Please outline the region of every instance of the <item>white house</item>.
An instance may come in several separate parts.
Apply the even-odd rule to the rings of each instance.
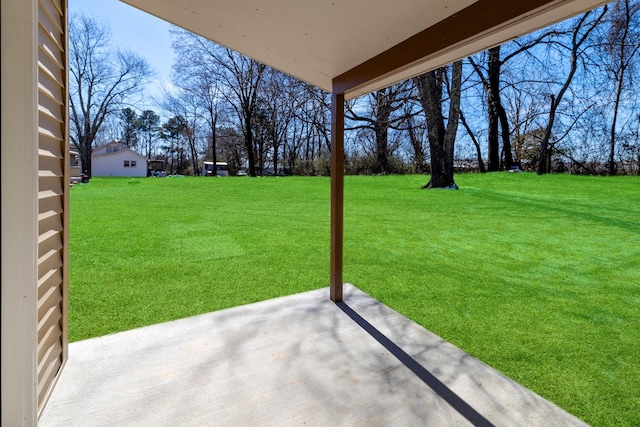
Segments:
[[[146,158],[129,148],[118,142],[115,141],[93,149],[91,156],[92,168],[91,176],[108,176],[131,177],[146,177],[148,172],[148,162]]]

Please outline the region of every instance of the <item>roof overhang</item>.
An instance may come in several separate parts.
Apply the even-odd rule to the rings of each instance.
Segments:
[[[417,75],[604,4],[609,1],[594,0],[327,0],[121,0],[131,5],[330,92],[338,91],[350,99]]]

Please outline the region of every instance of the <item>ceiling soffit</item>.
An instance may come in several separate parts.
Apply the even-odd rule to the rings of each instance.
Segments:
[[[157,17],[193,32],[330,92],[336,90],[351,98],[414,76],[606,3],[600,0],[402,0],[395,2],[381,0],[121,0]]]

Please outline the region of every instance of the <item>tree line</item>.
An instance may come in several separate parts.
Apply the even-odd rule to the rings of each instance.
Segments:
[[[345,173],[352,174],[428,173],[431,177],[425,187],[455,187],[454,172],[465,171],[529,170],[540,174],[556,172],[615,175],[640,173],[640,114],[636,84],[640,43],[640,0],[621,0],[416,77],[347,102],[345,126]],[[242,169],[250,175],[325,175],[329,174],[330,139],[330,94],[176,26],[170,31],[175,55],[171,84],[150,110],[137,108],[151,70],[142,56],[109,48],[109,26],[88,16],[74,16],[70,22],[70,74],[71,140],[90,176],[92,149],[115,138],[150,159],[165,160],[168,173],[199,175],[204,160],[227,161],[231,174]]]

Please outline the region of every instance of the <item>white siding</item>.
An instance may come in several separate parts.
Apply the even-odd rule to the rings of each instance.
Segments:
[[[147,177],[147,162],[144,157],[130,150],[126,149],[117,152],[98,156],[94,155],[92,158],[92,176],[104,176],[127,177]],[[124,167],[125,161],[128,161],[130,165],[132,160],[136,162],[135,167]]]

